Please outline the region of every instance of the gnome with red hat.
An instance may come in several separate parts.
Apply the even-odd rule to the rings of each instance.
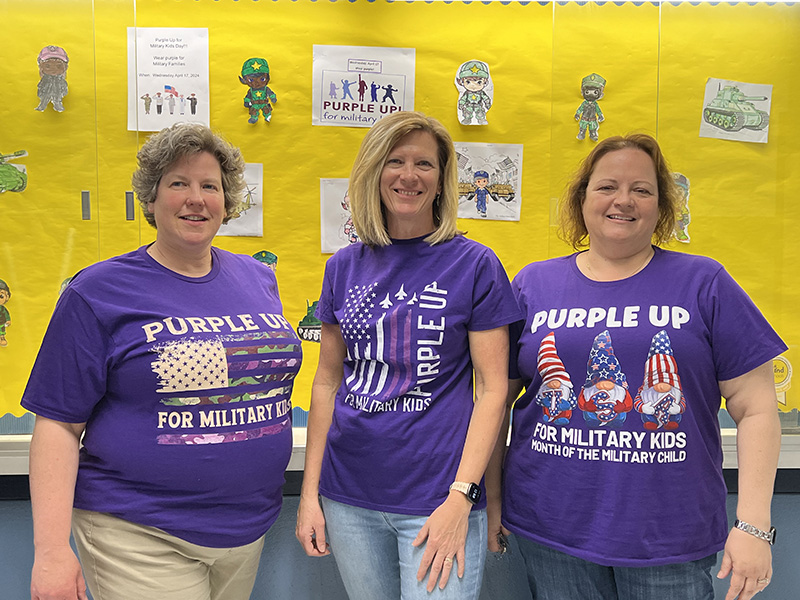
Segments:
[[[653,337],[645,366],[644,380],[634,401],[634,407],[641,415],[645,429],[650,430],[666,429],[673,430],[677,428],[686,406],[669,336],[663,329]]]
[[[542,378],[542,383],[536,395],[535,400],[537,404],[543,407],[544,421],[551,424],[562,425],[568,424],[577,403],[571,379],[557,353],[554,333],[550,332],[542,341],[539,348],[537,363],[537,368]]]

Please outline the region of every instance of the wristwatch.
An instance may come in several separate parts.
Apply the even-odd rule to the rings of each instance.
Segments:
[[[754,526],[746,522],[736,519],[734,523],[734,527],[767,542],[771,545],[774,545],[776,537],[776,531],[775,527],[771,527],[768,532]]]
[[[480,487],[476,483],[460,482],[455,482],[450,485],[449,490],[455,490],[465,494],[468,500],[473,504],[477,504],[481,498],[482,492]]]

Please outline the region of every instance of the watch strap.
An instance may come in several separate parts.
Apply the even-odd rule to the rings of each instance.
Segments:
[[[476,504],[479,499],[481,494],[480,487],[476,484],[469,482],[461,482],[457,481],[450,484],[449,490],[454,490],[463,493],[472,504]]]
[[[767,542],[771,545],[774,545],[776,535],[776,531],[774,527],[772,527],[767,531],[758,528],[746,522],[736,519],[734,523],[734,527]]]

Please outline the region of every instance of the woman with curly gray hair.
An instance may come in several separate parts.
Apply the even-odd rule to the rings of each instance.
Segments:
[[[37,416],[31,447],[30,478],[36,551],[31,584],[32,598],[85,599],[87,583],[94,597],[109,600],[140,598],[184,600],[199,598],[245,600],[250,597],[266,532],[280,513],[283,478],[292,444],[289,396],[301,361],[300,342],[284,317],[273,271],[254,259],[213,248],[212,241],[221,224],[232,216],[244,186],[242,154],[203,125],[178,124],[153,135],[142,147],[133,183],[146,218],[158,231],[155,243],[91,266],[76,275],[58,301],[21,404]],[[70,522],[83,569],[69,547]]]

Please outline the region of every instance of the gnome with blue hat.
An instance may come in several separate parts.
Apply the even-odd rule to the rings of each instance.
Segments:
[[[633,407],[632,399],[628,390],[627,380],[615,355],[609,331],[605,330],[595,337],[587,365],[587,377],[578,399],[578,406],[583,412],[586,422],[592,427],[621,427]]]

